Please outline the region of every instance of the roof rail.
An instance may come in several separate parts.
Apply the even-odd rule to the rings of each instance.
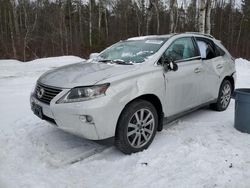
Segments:
[[[215,38],[211,35],[206,33],[194,32],[186,32],[184,33],[190,34],[194,34],[206,36],[210,38]]]

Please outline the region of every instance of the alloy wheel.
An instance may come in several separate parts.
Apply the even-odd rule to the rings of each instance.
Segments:
[[[148,143],[153,134],[155,125],[155,119],[152,112],[148,109],[143,108],[135,112],[132,116],[129,122],[127,132],[127,138],[131,146],[135,148],[139,148],[143,146]]]
[[[231,88],[229,84],[225,84],[222,90],[222,95],[220,99],[220,100],[222,107],[222,108],[226,108],[228,105],[230,101],[231,95]]]

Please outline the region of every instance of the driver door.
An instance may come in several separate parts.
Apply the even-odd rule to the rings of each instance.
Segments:
[[[194,44],[194,41],[192,37],[183,37],[185,38],[180,38],[174,41],[167,49],[163,55],[163,59],[170,59],[177,63],[178,69],[176,72],[172,71],[168,71],[164,73],[166,87],[166,98],[167,116],[171,116],[185,111],[199,105],[201,101],[199,87],[201,81],[203,77],[203,73],[200,56],[198,50]]]

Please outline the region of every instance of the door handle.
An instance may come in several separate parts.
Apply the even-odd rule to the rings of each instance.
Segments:
[[[201,71],[201,69],[199,68],[195,68],[194,71],[194,73],[200,73]]]
[[[215,67],[218,69],[220,69],[224,66],[220,64],[219,64]]]

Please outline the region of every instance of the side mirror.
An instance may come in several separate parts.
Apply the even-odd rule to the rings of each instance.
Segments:
[[[100,54],[98,53],[91,53],[89,57],[89,59],[94,59]]]
[[[173,71],[177,71],[178,70],[178,66],[176,62],[172,61],[169,63],[169,67],[171,67],[169,69]]]
[[[173,71],[177,71],[178,70],[178,66],[176,62],[171,59],[170,59],[166,58],[168,59],[162,60],[162,64],[164,69],[166,72],[170,70]]]

